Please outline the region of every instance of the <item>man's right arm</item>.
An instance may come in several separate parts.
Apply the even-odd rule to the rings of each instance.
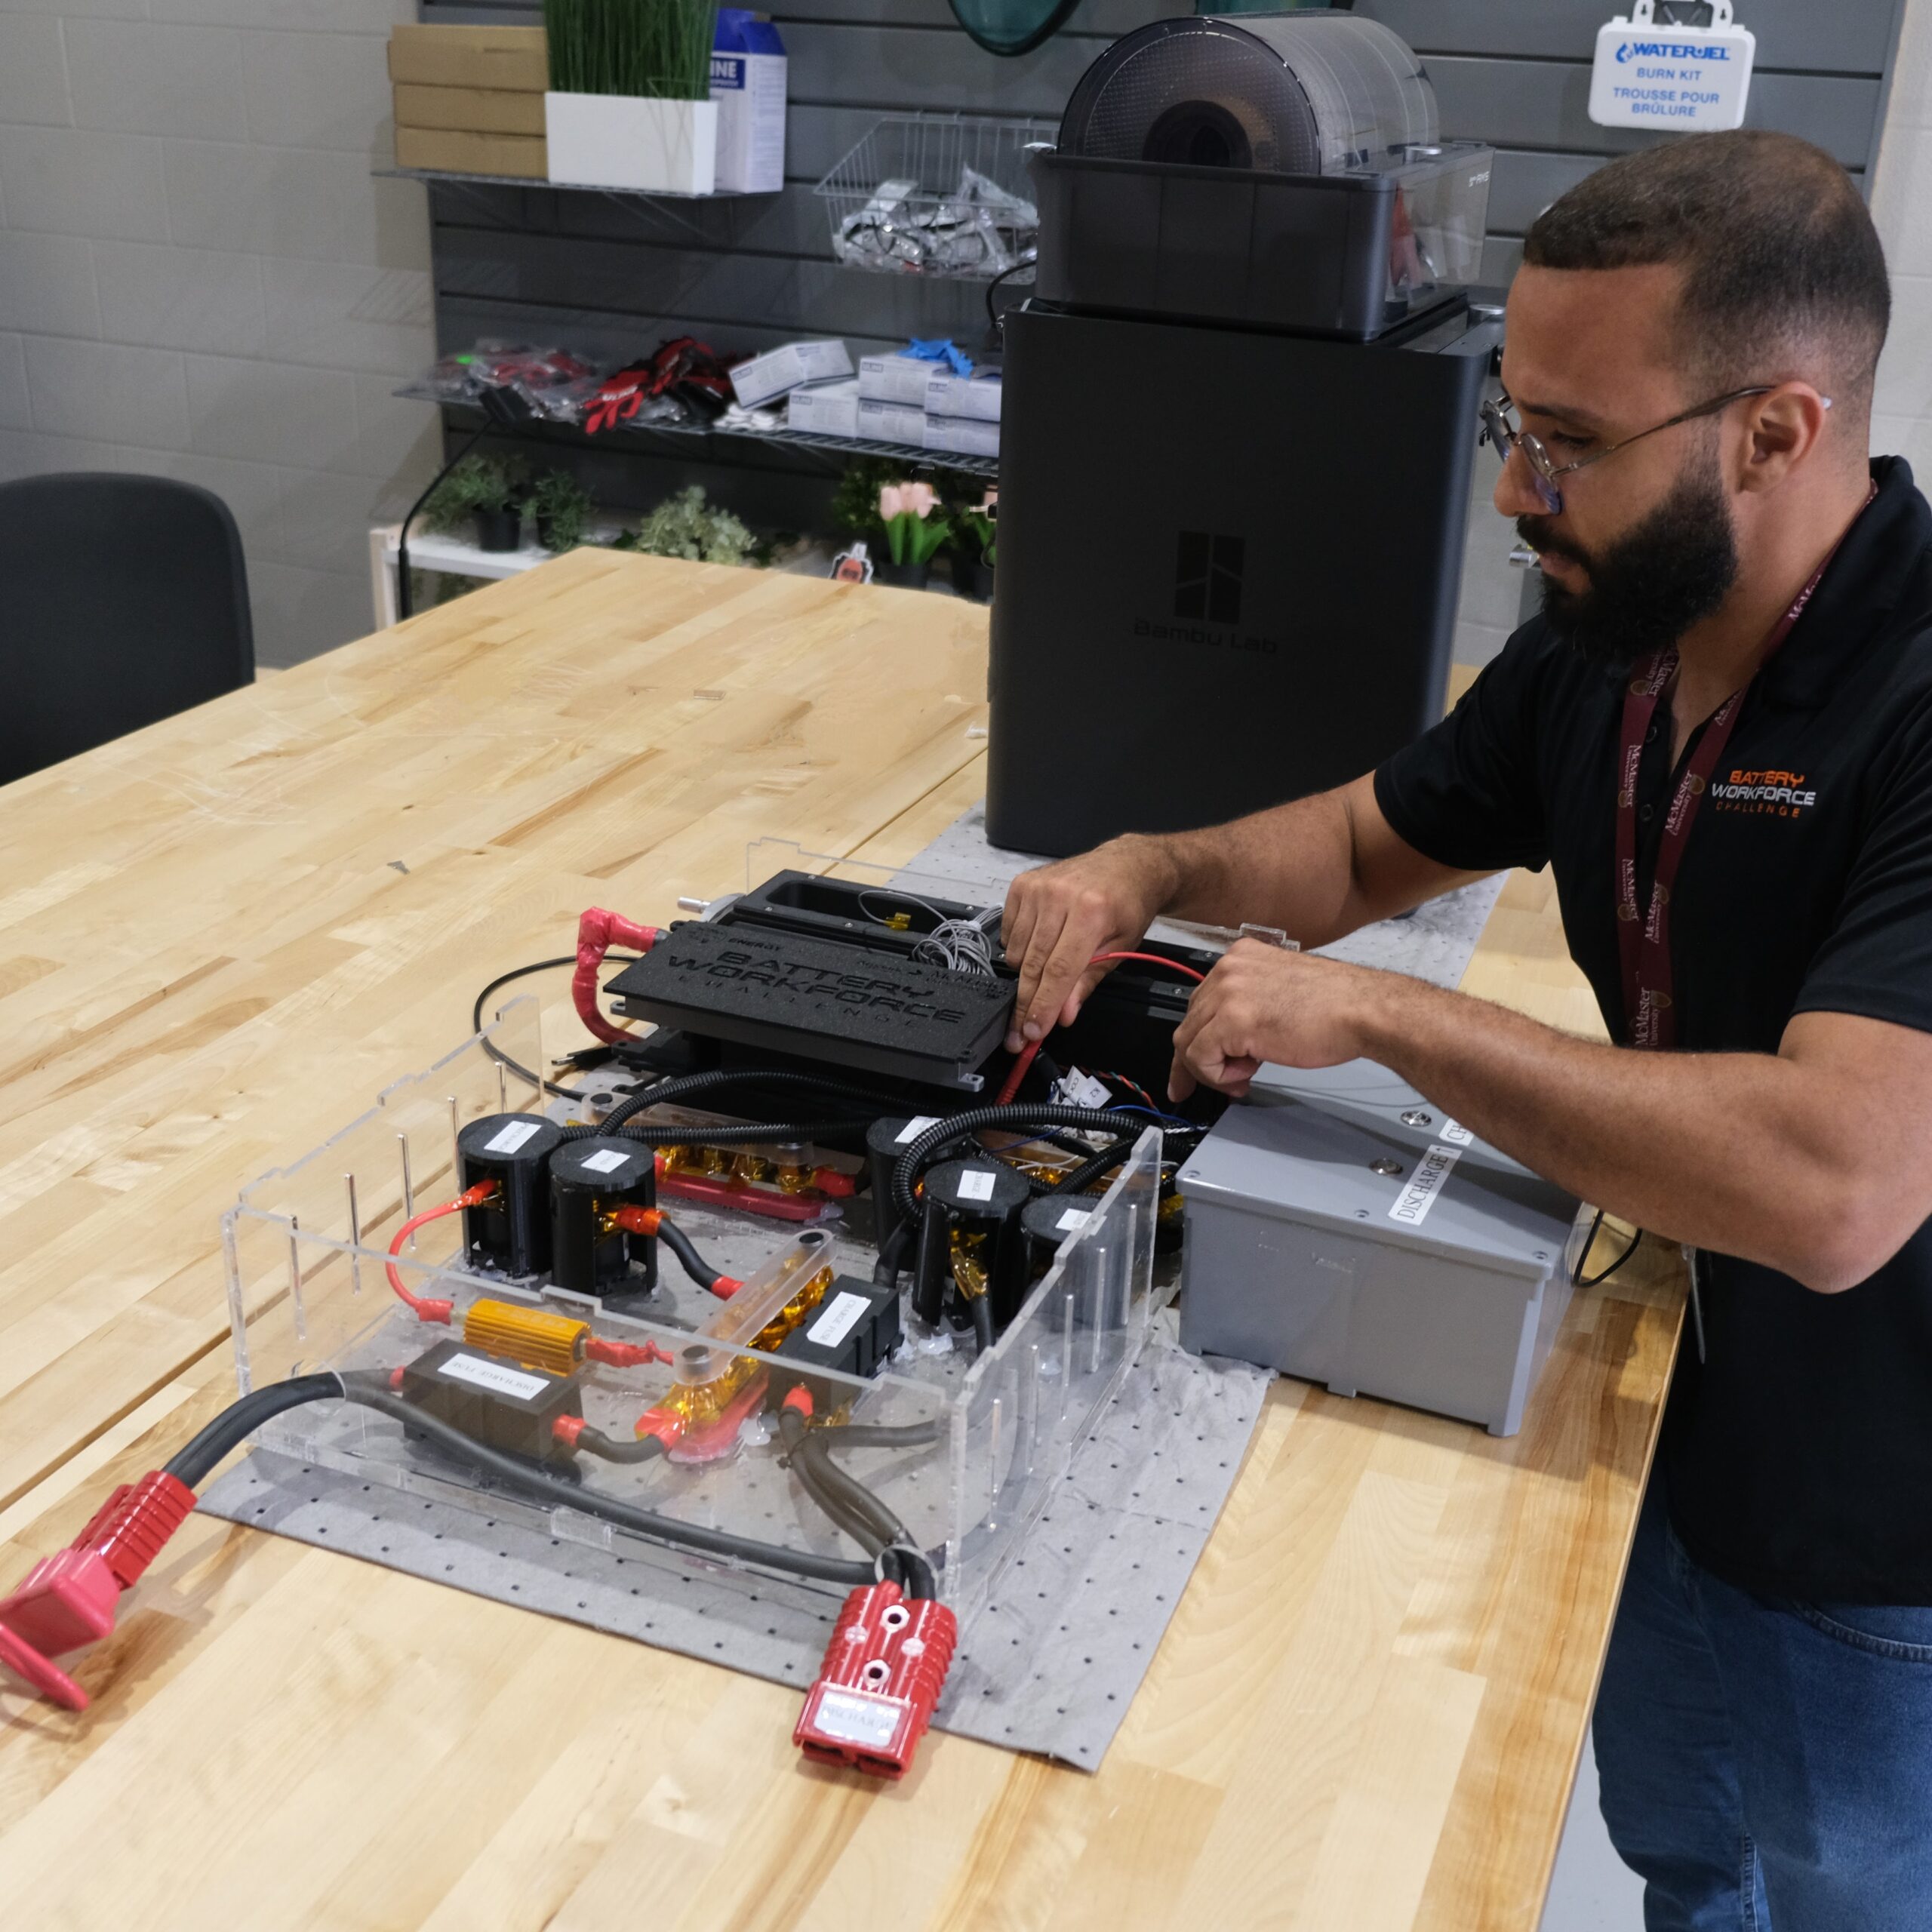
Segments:
[[[1085,854],[1020,875],[1008,892],[1002,931],[1007,955],[1021,967],[1010,1051],[1070,1020],[1105,969],[1089,964],[1096,953],[1132,948],[1159,915],[1231,928],[1246,922],[1278,928],[1309,948],[1327,943],[1365,924],[1405,910],[1482,875],[1454,870],[1426,857],[1396,835],[1376,800],[1373,777],[1366,775],[1346,786],[1198,832],[1117,838]]]

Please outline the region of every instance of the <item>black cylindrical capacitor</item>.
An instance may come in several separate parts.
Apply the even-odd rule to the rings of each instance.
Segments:
[[[515,1276],[546,1272],[551,1259],[547,1165],[564,1139],[562,1130],[537,1115],[503,1114],[482,1117],[462,1128],[457,1139],[460,1186],[464,1192],[485,1180],[496,1183],[496,1192],[481,1206],[464,1211],[464,1241],[468,1258]]]
[[[929,1171],[924,1178],[923,1204],[912,1295],[913,1310],[930,1324],[944,1318],[961,1327],[971,1325],[970,1302],[955,1279],[955,1246],[983,1275],[995,1332],[1004,1327],[1017,1309],[1026,1287],[1026,1263],[1020,1217],[1032,1193],[1026,1178],[1011,1168],[983,1158],[946,1161]]]
[[[1060,1251],[1099,1210],[1100,1196],[1048,1195],[1030,1200],[1020,1217],[1035,1281],[1060,1261],[1059,1281],[1050,1291],[1044,1318],[1048,1329],[1057,1333],[1070,1325],[1082,1330],[1112,1331],[1124,1327],[1129,1306],[1134,1223],[1131,1218],[1098,1228],[1063,1256]],[[1129,1213],[1145,1213],[1145,1205],[1136,1205]]]
[[[875,1245],[882,1249],[902,1220],[893,1203],[891,1179],[898,1161],[911,1143],[931,1121],[911,1121],[895,1116],[876,1119],[867,1128],[866,1141],[869,1174],[869,1188],[874,1218]]]
[[[1062,1244],[1084,1225],[1097,1204],[1097,1196],[1048,1194],[1031,1198],[1022,1211],[1021,1223],[1027,1251],[1030,1278],[1036,1279],[1051,1267]]]
[[[652,1236],[617,1229],[605,1231],[601,1225],[611,1210],[655,1206],[655,1162],[651,1147],[615,1135],[593,1137],[564,1144],[552,1155],[549,1164],[552,1278],[559,1288],[598,1296],[648,1294],[657,1287],[657,1240]]]

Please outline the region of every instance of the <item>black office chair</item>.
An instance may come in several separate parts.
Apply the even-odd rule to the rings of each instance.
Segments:
[[[109,473],[39,475],[0,485],[0,783],[10,781],[253,681],[254,657],[243,549],[233,516],[219,498],[202,488],[162,478]]]

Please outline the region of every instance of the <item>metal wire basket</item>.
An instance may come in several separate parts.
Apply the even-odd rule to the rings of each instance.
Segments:
[[[1038,221],[1025,156],[1029,146],[1054,140],[1055,123],[964,116],[913,114],[884,116],[814,189],[827,208],[833,254],[843,265],[872,271],[972,280],[990,279],[1034,258]]]

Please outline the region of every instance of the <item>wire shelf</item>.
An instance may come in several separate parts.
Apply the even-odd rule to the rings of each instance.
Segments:
[[[459,186],[490,186],[626,197],[645,201],[709,202],[750,198],[757,191],[716,189],[705,194],[552,180],[547,178],[477,173],[464,171],[423,169],[392,166],[374,168],[371,171],[375,177]]]
[[[984,281],[1034,257],[1038,226],[1026,155],[1029,146],[1052,143],[1057,130],[1054,122],[911,113],[884,116],[814,188],[827,208],[833,256],[844,266],[873,272],[918,275],[930,278]]]

